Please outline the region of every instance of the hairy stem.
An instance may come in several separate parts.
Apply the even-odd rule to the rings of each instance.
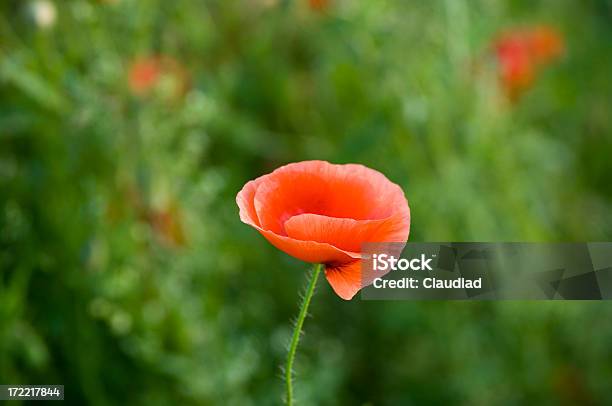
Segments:
[[[293,391],[292,384],[293,364],[302,329],[305,318],[307,314],[308,310],[322,266],[321,264],[316,264],[311,274],[309,282],[305,293],[303,297],[298,316],[294,329],[288,353],[285,370],[286,394],[285,403],[290,406],[293,404]]]

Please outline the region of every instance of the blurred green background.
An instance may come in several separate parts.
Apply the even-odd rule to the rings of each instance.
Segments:
[[[238,218],[235,196],[245,182],[288,162],[310,159],[362,163],[379,170],[404,188],[412,210],[411,241],[606,241],[612,233],[612,2],[608,0],[479,1],[455,0],[423,2],[391,1],[224,0],[4,1],[0,4],[0,384],[65,384],[66,398],[74,404],[274,404],[282,402],[281,366],[307,265],[280,253]],[[461,404],[612,404],[612,305],[604,302],[513,302],[495,303],[342,301],[321,279],[297,359],[296,395],[301,404]],[[505,97],[492,44],[508,28],[541,24],[555,26],[564,40],[565,54],[540,72],[530,87],[516,101]]]

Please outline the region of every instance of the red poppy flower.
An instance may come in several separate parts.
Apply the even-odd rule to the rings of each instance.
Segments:
[[[504,35],[496,44],[496,50],[500,68],[500,75],[502,83],[507,93],[511,98],[515,98],[533,83],[535,69],[531,55],[529,45],[521,31]]]
[[[240,217],[243,222],[254,227],[273,245],[290,255],[306,262],[325,264],[325,275],[335,292],[344,299],[351,299],[363,286],[360,259],[361,244],[369,242],[406,242],[409,234],[410,222],[409,206],[401,188],[376,171],[357,164],[336,165],[323,161],[307,161],[289,164],[247,183],[235,198],[240,209]]]
[[[507,32],[498,38],[494,45],[498,60],[502,85],[511,99],[515,100],[527,89],[531,86],[540,68],[562,55],[564,49],[562,37],[556,30],[547,26],[541,25],[529,28],[515,29]]]
[[[564,52],[564,43],[561,34],[556,30],[554,28],[542,25],[534,28],[529,34],[529,41],[531,53],[533,58],[536,63],[541,64],[549,63],[561,56]]]
[[[133,93],[138,94],[143,94],[150,90],[157,82],[162,72],[161,65],[158,58],[144,58],[135,61],[131,66],[129,72],[129,86]]]
[[[170,94],[171,98],[178,99],[188,90],[189,82],[188,75],[179,62],[170,57],[164,56],[151,56],[137,59],[131,64],[128,74],[128,85],[133,94],[140,96],[145,96],[155,89],[162,80],[168,79],[171,84],[171,89]]]
[[[311,9],[317,11],[322,11],[328,8],[330,4],[331,0],[308,0],[308,4]]]

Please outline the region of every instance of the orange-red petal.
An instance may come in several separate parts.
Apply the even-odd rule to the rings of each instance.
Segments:
[[[360,252],[362,243],[377,242],[401,242],[406,241],[409,231],[409,213],[401,214],[377,220],[357,220],[342,218],[337,218],[314,214],[303,214],[292,217],[284,223],[284,227],[288,236],[299,240],[325,242],[347,251]]]
[[[283,223],[292,216],[304,213],[320,214],[332,217],[365,220],[386,218],[393,213],[393,206],[402,202],[405,204],[405,199],[400,188],[378,172],[360,165],[353,164],[343,165],[335,165],[322,161],[308,161],[295,164],[289,164],[274,171],[260,184],[254,197],[255,208],[262,227],[283,235]]]
[[[345,300],[349,300],[353,298],[358,291],[362,288],[361,267],[361,261],[355,261],[335,266],[326,266],[325,273],[327,279],[336,294]]]

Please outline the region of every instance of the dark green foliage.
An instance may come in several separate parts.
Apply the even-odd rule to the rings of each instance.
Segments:
[[[0,19],[0,384],[65,384],[66,398],[75,404],[273,404],[282,401],[281,366],[307,265],[285,256],[238,219],[235,195],[245,182],[288,162],[310,159],[362,163],[381,171],[404,188],[412,210],[411,241],[609,241],[612,230],[610,157],[612,153],[612,7],[610,1],[479,1],[457,0],[425,2],[336,0],[325,12],[309,10],[307,1],[121,1],[56,1],[56,24],[43,28],[33,18],[32,1],[3,1]],[[612,404],[609,386],[612,375],[612,307],[607,303],[405,303],[343,302],[321,279],[297,360],[296,395],[302,404]],[[499,87],[490,45],[498,32],[514,25],[555,23],[567,42],[565,56],[541,72],[534,84],[515,104],[506,100]],[[160,54],[177,62],[158,86],[146,96],[130,92],[127,73],[135,58]]]

